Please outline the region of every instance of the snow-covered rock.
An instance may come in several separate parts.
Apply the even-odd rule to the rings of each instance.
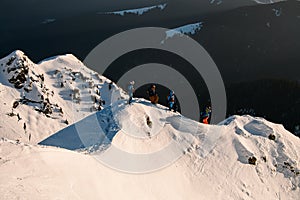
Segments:
[[[2,117],[0,123],[0,136],[34,144],[74,122],[79,120],[92,113],[109,105],[111,100],[110,96],[113,92],[115,99],[120,99],[126,96],[125,93],[114,84],[110,85],[111,81],[84,66],[77,58],[70,54],[51,58],[43,61],[38,64],[34,64],[22,51],[15,51],[6,57],[0,60],[0,102],[1,108],[0,113]],[[112,90],[108,89],[113,86]]]

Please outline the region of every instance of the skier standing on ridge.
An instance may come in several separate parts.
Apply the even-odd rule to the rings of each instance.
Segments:
[[[212,111],[211,107],[209,104],[207,107],[206,105],[205,111],[203,113],[201,117],[201,122],[205,124],[210,124],[210,119]]]
[[[133,95],[135,91],[134,86],[135,82],[133,81],[131,81],[128,86],[128,93],[129,97],[128,104],[131,104],[132,103]]]
[[[159,99],[158,95],[156,91],[156,87],[157,86],[153,85],[151,87],[147,92],[149,96],[149,100],[150,100],[152,104],[157,104]]]
[[[175,100],[176,102],[175,98],[175,95],[173,90],[170,90],[170,93],[168,97],[167,95],[167,99],[169,110],[170,112],[173,108],[173,110],[175,113],[177,109],[175,108],[177,108],[176,104]]]

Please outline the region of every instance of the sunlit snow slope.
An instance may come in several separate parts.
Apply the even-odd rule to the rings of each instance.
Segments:
[[[69,55],[52,58],[37,65],[31,63],[21,52],[17,51],[10,55],[19,58],[9,63],[10,57],[2,59],[1,86],[1,131],[0,150],[0,189],[1,199],[149,199],[170,199],[174,200],[193,199],[298,199],[300,195],[300,140],[284,129],[282,125],[274,124],[263,119],[249,116],[233,116],[218,125],[205,125],[186,118],[177,113],[169,112],[166,107],[152,105],[149,101],[136,98],[131,106],[126,103],[126,95],[115,85],[109,91],[109,81],[84,67],[80,61]],[[89,110],[90,103],[85,96],[97,95],[87,79],[82,77],[93,77],[94,83],[99,85],[101,98],[107,102],[98,112]],[[42,91],[47,86],[49,90],[49,102],[52,114],[41,108],[40,95],[48,95]],[[18,116],[7,116],[16,100],[26,96],[12,112],[19,113],[22,119],[18,122]],[[31,138],[43,145],[28,144],[28,130],[35,134]],[[72,99],[66,97],[77,87],[80,95],[73,94]],[[56,103],[63,108],[64,114],[56,110]],[[69,127],[61,121],[67,118],[70,122]],[[16,75],[24,72],[26,80]],[[28,124],[25,131],[22,126],[23,121]],[[80,117],[72,118],[74,111]],[[29,93],[24,89],[29,86]],[[44,74],[43,82],[40,74]],[[62,81],[64,86],[59,86]]]

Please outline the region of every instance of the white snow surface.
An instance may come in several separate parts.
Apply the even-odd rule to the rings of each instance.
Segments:
[[[8,82],[14,72],[6,73],[16,64],[6,65],[11,56],[24,59],[25,55],[19,50],[1,60],[1,86],[0,90],[1,102],[0,176],[0,187],[1,199],[130,199],[170,199],[174,200],[191,199],[291,199],[298,199],[300,195],[300,139],[285,130],[283,126],[269,122],[264,119],[247,116],[233,116],[217,125],[205,125],[186,118],[177,113],[169,112],[164,106],[152,105],[148,100],[134,99],[133,105],[126,105],[124,98],[128,98],[115,84],[113,90],[118,92],[117,96],[107,88],[109,80],[88,69],[72,55],[60,56],[46,60],[37,65],[32,63],[28,58],[22,65],[29,66],[28,76],[35,80],[39,74],[44,74],[44,87],[40,87],[41,81],[32,82],[32,88],[36,87],[36,93],[33,89],[27,93]],[[177,149],[170,149],[182,153],[179,157],[161,168],[147,173],[133,174],[120,171],[95,159],[94,155],[99,154],[118,161],[123,158],[114,158],[113,149],[117,148],[129,153],[147,155],[165,148],[171,141],[175,141]],[[24,92],[26,97],[37,98],[37,94],[45,94],[40,89],[45,87],[54,90],[54,96],[49,99],[63,107],[64,113],[62,118],[55,111],[47,117],[33,109],[40,104],[21,104],[13,111],[20,114],[23,120],[28,123],[28,130],[24,131],[16,116],[10,117],[5,113],[11,112],[12,103]],[[90,78],[97,84],[96,80],[100,79],[99,84],[101,98],[108,101],[112,95],[117,97],[97,112],[85,110],[84,95],[88,95],[82,86]],[[66,86],[79,88],[81,100],[80,104],[69,101],[63,92]],[[125,158],[122,164],[135,167],[156,166],[151,158],[146,164],[137,162],[137,160],[129,160]],[[155,159],[158,163],[169,158],[171,152]],[[60,82],[59,77],[67,82],[63,88],[55,86]],[[71,121],[68,127],[59,120],[67,118]],[[257,159],[254,165],[248,163],[251,156]],[[29,142],[26,134],[31,131],[33,139]],[[78,118],[72,117],[74,110],[72,104],[77,105],[75,112]],[[76,72],[72,80],[69,71]],[[275,135],[275,140],[269,139],[269,135]],[[94,119],[98,119],[98,124],[91,123]],[[153,123],[147,124],[147,117]],[[100,137],[103,132],[107,138]],[[57,115],[57,119],[50,118]],[[60,72],[54,73],[57,68]],[[20,62],[17,58],[14,62]],[[27,80],[23,85],[27,86]]]
[[[123,16],[127,14],[129,14],[142,15],[150,11],[155,9],[164,10],[166,8],[167,4],[167,3],[163,4],[162,4],[151,6],[140,8],[132,9],[122,10],[120,11],[106,12],[104,14],[112,14]],[[98,14],[103,14],[102,11],[101,13]]]

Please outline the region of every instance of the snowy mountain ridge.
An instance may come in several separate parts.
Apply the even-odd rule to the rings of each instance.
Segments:
[[[70,124],[81,119],[89,114],[110,104],[110,97],[108,96],[112,91],[116,92],[115,96],[126,96],[124,92],[113,84],[110,85],[111,81],[104,77],[100,76],[95,72],[87,68],[76,58],[70,54],[59,56],[44,60],[38,64],[34,64],[22,51],[15,51],[6,57],[0,60],[1,73],[0,76],[0,91],[1,115],[3,116],[0,127],[6,131],[1,131],[1,136],[26,142],[30,139],[33,144],[65,127]],[[113,87],[113,90],[109,91],[108,87]],[[11,128],[7,129],[9,123]],[[44,132],[40,133],[41,128]]]
[[[248,116],[233,116],[217,125],[205,125],[189,119],[177,113],[169,112],[166,107],[159,105],[152,105],[148,100],[135,98],[131,106],[127,104],[127,96],[123,90],[109,80],[84,66],[80,61],[70,54],[47,59],[37,64],[32,63],[21,51],[16,51],[0,61],[0,102],[1,106],[0,143],[0,190],[2,199],[106,199],[237,199],[297,199],[300,195],[300,140],[280,125],[269,122],[265,119]],[[69,125],[64,122],[67,118]]]

